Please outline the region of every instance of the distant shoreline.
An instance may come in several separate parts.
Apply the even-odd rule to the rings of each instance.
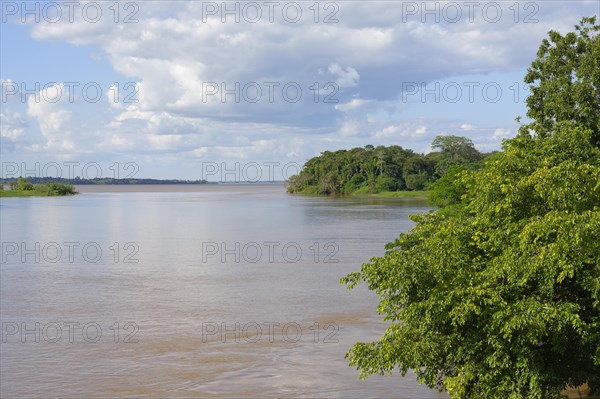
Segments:
[[[33,184],[44,184],[53,183],[68,184],[76,186],[86,186],[137,185],[227,185],[254,185],[285,184],[285,181],[217,181],[195,180],[164,179],[142,178],[126,178],[122,179],[104,178],[86,179],[76,178],[72,179],[60,178],[48,178],[28,177],[27,180]],[[17,179],[0,179],[0,184],[6,186],[12,181]]]
[[[400,199],[423,200],[428,200],[431,193],[431,191],[383,191],[378,193],[359,193],[327,195],[326,194],[298,193],[293,193],[290,195],[294,195],[306,197],[321,197],[344,198],[381,198]]]
[[[82,194],[89,193],[155,193],[178,192],[196,193],[207,192],[226,192],[230,191],[233,193],[241,187],[272,187],[278,190],[284,190],[284,182],[277,183],[265,182],[263,183],[222,183],[200,184],[109,184],[101,185],[97,184],[91,185],[74,185],[78,192]]]
[[[188,193],[213,191],[217,186],[222,191],[229,191],[233,192],[240,187],[272,187],[281,190],[285,190],[285,182],[281,181],[249,182],[218,182],[196,183],[178,183],[174,182],[166,183],[151,183],[147,181],[143,183],[133,183],[133,182],[114,184],[102,184],[96,183],[72,184],[72,187],[79,193],[128,193],[145,192],[149,193],[172,192],[190,192]],[[15,197],[38,197],[47,195],[32,191],[24,191],[10,190],[7,184],[4,184],[4,189],[0,193],[2,198]]]
[[[27,177],[27,181],[33,184],[43,184],[54,183],[75,185],[79,186],[86,185],[138,185],[143,184],[164,185],[177,184],[181,185],[192,184],[196,185],[201,184],[216,184],[215,182],[211,182],[204,180],[190,180],[168,179],[138,178],[100,178],[86,179],[78,177],[73,178],[45,177]],[[17,179],[15,178],[9,179],[5,178],[0,180],[1,184],[10,184],[8,183]]]

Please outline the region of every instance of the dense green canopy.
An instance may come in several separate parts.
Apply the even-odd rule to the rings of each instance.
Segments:
[[[307,161],[300,174],[291,177],[288,182],[288,191],[292,193],[323,194],[377,193],[385,191],[422,190],[426,188],[434,181],[444,174],[452,167],[474,168],[485,156],[476,150],[471,140],[458,136],[437,136],[431,146],[439,151],[425,155],[394,145],[388,147],[367,145],[363,148],[354,148],[350,150],[327,151]]]
[[[565,387],[587,384],[594,390],[600,389],[600,150],[597,139],[599,115],[598,102],[600,85],[586,81],[588,76],[598,76],[598,27],[593,19],[585,19],[579,29],[562,40],[553,31],[549,34],[558,49],[548,58],[548,44],[544,42],[531,71],[543,71],[536,77],[540,83],[528,102],[533,122],[525,126],[518,137],[504,142],[504,151],[488,161],[482,170],[449,173],[438,198],[439,211],[412,217],[417,226],[387,246],[386,255],[372,260],[341,280],[351,287],[363,281],[380,296],[379,311],[392,323],[380,341],[356,344],[347,354],[351,364],[357,367],[363,376],[387,373],[397,368],[403,374],[412,369],[423,384],[449,392],[453,398],[542,399],[558,397]],[[577,58],[587,61],[573,64],[573,69],[552,66],[560,59],[568,59],[571,51],[566,41],[577,47]],[[565,94],[571,87],[563,82],[581,75],[582,95],[573,103],[574,93]],[[595,71],[587,70],[594,63]]]

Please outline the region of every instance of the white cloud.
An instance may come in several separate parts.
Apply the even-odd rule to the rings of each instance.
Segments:
[[[288,147],[289,151],[285,154],[287,159],[296,160],[301,156],[303,152],[303,148],[306,144],[304,140],[300,138],[295,138],[293,139],[292,139]]]
[[[123,107],[120,96],[121,94],[118,85],[112,84],[109,88],[107,92],[107,99],[109,106],[116,109],[120,109]]]
[[[151,149],[166,150],[175,148],[183,141],[183,136],[179,135],[146,135],[148,141],[149,141]]]
[[[346,113],[351,112],[353,112],[357,110],[363,106],[370,103],[370,102],[371,101],[358,98],[354,98],[350,101],[345,103],[339,104],[334,106],[335,109]]]
[[[500,140],[506,138],[508,138],[512,136],[512,133],[510,129],[498,128],[494,131],[492,138],[495,140]]]
[[[275,140],[258,140],[246,146],[218,146],[215,148],[219,155],[225,158],[236,159],[247,159],[269,153],[275,149]]]
[[[285,21],[250,23],[221,23],[220,14],[202,21],[202,2],[140,2],[137,24],[115,24],[112,19],[111,3],[103,3],[105,18],[95,25],[78,18],[73,22],[31,24],[33,38],[88,46],[125,79],[138,82],[137,104],[114,103],[115,87],[108,90],[108,104],[103,100],[95,112],[99,122],[87,129],[76,121],[78,114],[71,105],[50,102],[28,103],[16,109],[36,122],[45,142],[38,150],[79,151],[130,151],[134,154],[174,153],[194,159],[207,156],[240,158],[265,157],[310,157],[327,148],[335,149],[345,146],[396,142],[402,138],[404,147],[422,149],[435,133],[460,134],[482,130],[482,126],[502,126],[503,105],[498,104],[496,114],[472,120],[470,107],[461,108],[462,114],[453,114],[444,107],[444,115],[398,101],[403,82],[429,82],[465,76],[493,81],[500,72],[518,74],[526,68],[549,29],[570,30],[587,9],[594,9],[594,2],[578,2],[577,6],[559,2],[540,3],[536,24],[515,23],[509,3],[503,4],[504,17],[498,24],[483,20],[479,6],[474,23],[463,19],[456,23],[421,23],[419,15],[403,21],[402,8],[387,2],[340,2],[339,22],[334,24],[314,23],[310,3],[302,3],[305,18],[297,25]],[[205,98],[206,83],[233,85],[254,82],[298,83],[303,89],[303,100],[293,104],[282,101],[280,89],[275,91],[275,102],[269,102],[266,88],[259,103],[222,101],[222,94]],[[9,124],[7,114],[3,109],[2,137],[7,140],[22,139],[30,134],[25,122]],[[325,103],[323,85],[334,81],[341,89],[335,95],[336,103]],[[500,138],[509,137],[516,129],[500,128],[484,139],[498,146]],[[318,101],[314,102],[312,84],[319,82]]]
[[[41,133],[46,139],[46,149],[51,150],[67,151],[67,152],[75,150],[75,146],[71,136],[70,124],[72,115],[71,111],[64,109],[63,104],[68,101],[67,92],[63,83],[58,83],[44,88],[36,95],[32,95],[28,98],[27,103],[28,109],[27,114],[37,120]]]
[[[209,151],[208,147],[198,147],[192,151],[193,156],[203,158],[201,157],[205,157],[208,153]]]
[[[5,108],[0,114],[0,137],[2,137],[14,141],[18,140],[23,135],[25,124],[24,120],[18,112],[12,112]]]
[[[340,88],[344,88],[357,86],[360,79],[360,76],[355,68],[349,67],[344,68],[337,64],[331,64],[328,68],[329,73],[338,77],[335,82]]]
[[[358,134],[359,132],[359,123],[355,120],[346,120],[348,121],[344,121],[340,129],[339,130],[340,135],[343,136],[354,136]]]
[[[374,133],[373,137],[380,139],[397,138],[420,138],[426,135],[427,130],[427,126],[415,126],[417,127],[406,125],[392,125],[386,127],[381,130]]]

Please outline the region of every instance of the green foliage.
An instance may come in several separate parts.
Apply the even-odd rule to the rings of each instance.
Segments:
[[[531,124],[524,126],[521,132],[526,133],[530,130],[543,135],[552,133],[557,122],[571,121],[592,131],[592,142],[596,145],[600,145],[600,66],[600,40],[598,34],[600,26],[596,24],[596,17],[583,19],[575,31],[563,36],[555,31],[549,31],[549,39],[544,39],[537,54],[538,58],[531,64],[524,82],[532,84],[531,95],[527,99],[528,110],[527,116],[534,120]]]
[[[461,204],[462,197],[466,192],[466,179],[468,175],[468,171],[463,166],[452,166],[447,172],[446,174],[432,184],[432,192],[430,196],[430,202],[434,205],[441,208],[448,207]]]
[[[399,187],[398,181],[389,176],[381,174],[376,178],[375,187],[375,192],[392,191],[397,191]]]
[[[429,176],[425,173],[417,173],[413,174],[409,174],[405,176],[406,182],[406,187],[410,190],[417,190],[419,191],[424,189],[429,178]]]
[[[387,147],[368,145],[362,148],[332,152],[327,151],[307,161],[301,173],[288,179],[288,192],[308,194],[336,194],[377,193],[389,191],[414,190],[422,190],[427,188],[429,183],[437,177],[438,164],[451,165],[456,164],[473,166],[482,156],[468,139],[456,136],[437,136],[436,141],[449,144],[441,146],[442,152],[422,155],[396,145]]]
[[[410,199],[427,200],[432,192],[429,191],[385,191],[377,193],[378,196],[386,198],[399,198]]]
[[[10,185],[12,190],[24,191],[28,191],[33,190],[34,186],[30,183],[24,178],[23,177],[19,177],[14,183]]]
[[[460,136],[449,135],[447,136],[437,136],[432,143],[431,147],[435,149],[440,149],[441,155],[441,159],[437,162],[435,167],[438,176],[442,176],[446,174],[449,169],[456,166],[463,166],[470,165],[482,160],[483,156],[480,152],[476,150],[471,140]]]
[[[26,178],[20,177],[17,180],[9,182],[10,190],[3,191],[2,196],[8,197],[25,196],[56,196],[73,195],[77,193],[72,185],[69,185],[60,183],[34,184],[28,182]]]
[[[363,281],[381,297],[379,309],[392,324],[379,342],[356,344],[347,355],[351,364],[361,370],[361,375],[389,373],[397,367],[403,375],[411,368],[423,384],[449,391],[453,398],[553,398],[566,386],[587,383],[594,388],[600,387],[600,212],[600,151],[590,144],[590,133],[579,128],[565,128],[549,138],[519,138],[507,143],[505,153],[482,170],[471,173],[464,196],[465,212],[452,214],[436,213],[414,216],[417,227],[388,246],[386,255],[363,265],[360,272],[348,275],[342,281],[351,286]]]
[[[75,192],[73,185],[67,185],[59,183],[49,183],[45,185],[44,185],[46,190],[47,190],[49,196],[53,196],[58,195],[58,196],[71,195],[76,194],[76,190]],[[44,189],[43,187],[42,190]]]
[[[363,148],[354,148],[350,150],[326,151],[319,156],[308,160],[300,174],[291,177],[288,181],[288,191],[292,193],[339,194],[350,194],[358,192],[374,193],[382,191],[388,191],[401,190],[406,188],[402,170],[406,160],[412,157],[424,157],[411,151],[398,146],[389,147],[368,145]]]
[[[378,342],[355,344],[346,355],[351,364],[360,370],[361,376],[390,373],[397,369],[403,375],[412,369],[421,383],[450,393],[453,399],[536,399],[559,398],[564,387],[587,384],[595,394],[600,393],[600,150],[593,125],[599,116],[597,97],[600,86],[596,84],[586,98],[578,97],[579,103],[563,103],[577,110],[557,110],[548,100],[557,96],[544,95],[541,114],[534,108],[541,103],[531,100],[533,122],[515,139],[504,141],[503,152],[487,158],[484,169],[472,170],[455,167],[434,184],[433,200],[442,211],[413,216],[417,226],[386,246],[386,254],[362,265],[360,272],[351,273],[341,280],[351,288],[364,281],[380,298],[378,310],[392,324]],[[578,50],[576,59],[582,60],[573,76],[584,76],[590,61],[586,52],[597,54],[595,44],[576,45],[581,37],[592,32],[588,29],[566,37]],[[548,45],[544,42],[532,69],[545,65],[540,81],[551,82],[555,73],[562,77],[562,64],[570,58],[556,59],[556,70],[544,64]],[[563,41],[551,32],[551,39],[562,48]],[[532,126],[536,127],[535,136],[524,133]],[[590,117],[583,122],[581,111]],[[547,86],[563,91],[563,86]],[[536,98],[544,90],[531,94]]]

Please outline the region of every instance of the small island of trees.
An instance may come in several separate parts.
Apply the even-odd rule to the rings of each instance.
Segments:
[[[314,195],[333,195],[372,194],[388,192],[428,190],[432,188],[432,183],[450,173],[455,174],[457,170],[483,168],[484,161],[494,154],[483,154],[476,149],[470,139],[459,136],[437,136],[430,146],[437,151],[423,155],[397,145],[375,147],[369,144],[363,148],[354,148],[349,150],[327,151],[307,161],[302,171],[289,179],[287,190],[291,193]]]
[[[77,192],[72,185],[59,183],[35,184],[30,182],[25,178],[21,177],[8,183],[9,190],[4,190],[4,184],[0,184],[0,197],[18,197],[41,196],[58,196],[75,195]]]

